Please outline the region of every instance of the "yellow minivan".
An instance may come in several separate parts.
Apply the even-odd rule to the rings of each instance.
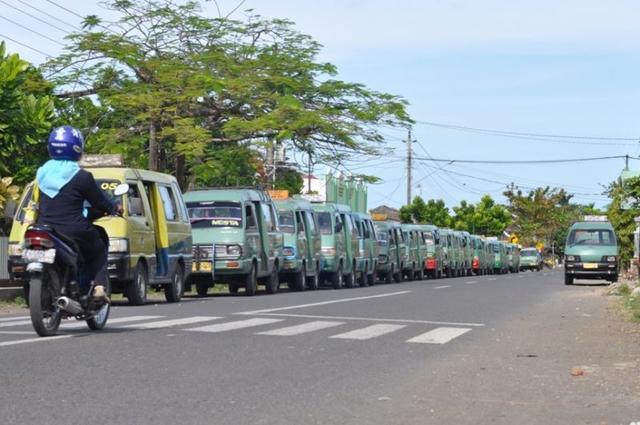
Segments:
[[[118,184],[127,183],[130,189],[123,197],[124,217],[104,217],[93,223],[106,229],[110,241],[108,261],[111,289],[112,293],[123,293],[132,305],[140,305],[146,302],[148,288],[163,289],[168,302],[178,302],[184,293],[184,283],[192,269],[192,246],[191,225],[181,191],[174,177],[161,173],[122,167],[86,167],[108,198],[113,198],[113,191]],[[28,289],[21,253],[23,235],[28,224],[25,219],[27,210],[33,205],[32,199],[33,183],[26,187],[16,212],[9,239],[9,270],[12,280],[23,284],[26,297]]]

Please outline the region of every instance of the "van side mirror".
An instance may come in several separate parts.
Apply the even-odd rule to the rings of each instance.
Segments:
[[[6,201],[6,202],[4,210],[4,215],[3,213],[4,218],[8,219],[12,219],[14,216],[16,212],[17,208],[17,204],[14,200],[10,199]]]
[[[129,215],[132,216],[142,216],[144,215],[143,210],[142,198],[129,198]]]
[[[341,222],[337,222],[335,226],[335,233],[340,233],[343,229],[343,223]]]

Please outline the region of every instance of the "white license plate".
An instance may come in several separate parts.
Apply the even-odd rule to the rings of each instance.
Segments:
[[[25,249],[23,252],[23,259],[28,263],[44,263],[51,264],[55,262],[56,249],[40,250],[33,250]]]

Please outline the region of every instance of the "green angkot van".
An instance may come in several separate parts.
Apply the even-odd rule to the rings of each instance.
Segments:
[[[334,289],[340,289],[344,287],[354,287],[356,283],[356,274],[359,251],[359,244],[357,230],[350,214],[350,208],[346,205],[330,203],[313,203],[313,209],[316,214],[321,234],[321,284],[328,280]]]
[[[386,283],[397,282],[402,282],[402,267],[400,251],[404,252],[405,247],[399,222],[392,221],[374,221],[378,238],[379,244],[378,275],[384,279]]]
[[[279,287],[279,272],[282,265],[283,235],[279,229],[278,218],[274,204],[267,193],[261,190],[242,188],[222,188],[192,191],[184,194],[191,222],[193,234],[193,253],[194,263],[189,284],[195,284],[198,295],[205,296],[209,288],[218,283],[227,283],[230,293],[237,293],[239,287],[245,287],[245,294],[250,296],[256,293],[259,282],[264,284],[268,294],[276,293]]]
[[[534,270],[540,272],[542,269],[542,259],[540,254],[535,247],[528,247],[521,250],[520,257],[520,266],[519,264],[520,271],[529,270]]]
[[[442,248],[443,257],[442,258],[442,269],[447,278],[456,276],[457,266],[457,256],[456,249],[454,246],[454,238],[453,231],[448,228],[440,228],[439,232],[440,236],[440,244]]]
[[[494,274],[503,274],[507,272],[508,268],[508,260],[506,250],[506,246],[503,242],[496,240],[491,240],[489,243],[493,252],[493,264],[492,266]]]
[[[461,263],[461,272],[463,276],[472,276],[472,265],[473,261],[474,251],[471,241],[471,235],[466,231],[455,232],[460,235],[461,243],[462,258]]]
[[[485,274],[486,258],[485,260],[486,253],[483,241],[480,236],[476,235],[470,235],[470,246],[472,250],[472,273],[476,275],[481,275]]]
[[[443,251],[440,240],[439,227],[432,225],[421,225],[424,242],[426,246],[426,257],[424,261],[425,272],[428,277],[435,279],[439,279],[442,277],[443,269]]]
[[[426,265],[428,254],[428,240],[425,233],[431,236],[431,241],[433,241],[431,230],[427,230],[425,225],[415,224],[402,224],[401,227],[405,235],[405,239],[409,241],[410,249],[410,263],[409,267],[405,267],[405,273],[409,280],[417,279],[418,280],[423,280],[427,271],[426,269]]]
[[[321,245],[321,237],[320,230],[317,224],[315,214],[309,201],[302,199],[288,199],[275,201],[278,212],[279,225],[284,237],[284,247],[282,253],[282,265],[280,269],[280,279],[287,282],[290,289],[302,291],[308,288],[313,290],[318,289],[320,277]]]
[[[357,268],[360,278],[360,286],[374,285],[377,279],[377,269],[379,253],[378,241],[375,227],[371,218],[368,214],[356,212],[352,212],[352,216],[357,226],[359,237],[360,261]]]
[[[604,221],[588,221],[578,222],[572,225],[567,236],[565,248],[565,285],[572,285],[575,279],[601,279],[616,283],[618,278],[619,258],[618,241],[613,227],[610,222]]]

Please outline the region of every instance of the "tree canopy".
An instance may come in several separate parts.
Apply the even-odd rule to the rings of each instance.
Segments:
[[[249,11],[243,20],[203,17],[198,1],[176,4],[168,0],[150,0],[144,1],[114,0],[106,4],[119,19],[106,29],[98,16],[87,17],[83,31],[68,36],[69,44],[63,54],[47,63],[44,68],[58,89],[57,96],[64,99],[93,99],[91,117],[81,122],[91,134],[89,148],[94,151],[122,152],[130,163],[154,170],[173,172],[183,185],[204,179],[198,173],[216,164],[225,149],[232,153],[243,147],[255,148],[272,141],[285,142],[295,149],[313,154],[315,163],[325,161],[340,162],[354,152],[375,152],[383,147],[383,138],[376,126],[404,126],[410,122],[405,101],[397,96],[372,90],[363,85],[338,80],[336,66],[316,60],[321,46],[310,37],[295,30],[292,22],[282,19],[266,19]],[[211,182],[221,180],[210,170]],[[77,111],[68,111],[70,116],[78,116]]]

